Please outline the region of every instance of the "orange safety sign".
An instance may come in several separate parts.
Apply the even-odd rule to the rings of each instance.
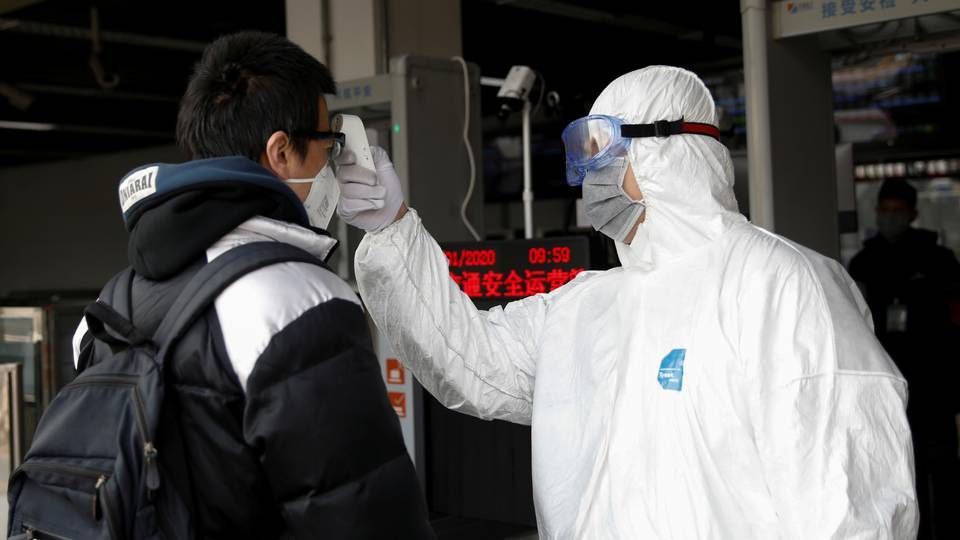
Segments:
[[[405,383],[405,372],[404,368],[398,359],[394,358],[387,358],[386,362],[387,384],[397,384],[401,385]]]
[[[388,392],[388,395],[390,402],[398,416],[402,418],[406,417],[406,394],[403,392]]]

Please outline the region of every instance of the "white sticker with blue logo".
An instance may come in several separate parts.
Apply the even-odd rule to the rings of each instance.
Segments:
[[[686,349],[675,349],[665,356],[661,362],[657,379],[663,389],[668,390],[681,391],[683,384],[683,369]]]

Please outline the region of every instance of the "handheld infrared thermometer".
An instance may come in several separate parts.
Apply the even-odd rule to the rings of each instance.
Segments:
[[[331,120],[331,130],[335,132],[340,132],[344,133],[345,137],[344,149],[352,151],[356,155],[357,164],[371,171],[376,172],[376,167],[371,152],[365,129],[362,121],[358,116],[346,114],[338,114]]]

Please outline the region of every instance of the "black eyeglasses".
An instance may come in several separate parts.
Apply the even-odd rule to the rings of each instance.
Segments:
[[[329,149],[329,155],[331,159],[337,158],[342,152],[345,142],[345,134],[341,132],[321,131],[307,131],[303,132],[294,132],[295,136],[303,137],[316,140],[332,140],[333,143]]]

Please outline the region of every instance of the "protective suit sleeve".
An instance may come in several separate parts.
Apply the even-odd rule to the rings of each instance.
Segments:
[[[752,280],[739,296],[739,350],[744,372],[750,380],[750,417],[763,470],[784,538],[915,538],[917,523],[912,446],[905,411],[907,386],[869,330],[869,315],[848,277],[833,275],[826,285],[809,269],[802,266],[778,271],[776,279]]]
[[[355,269],[361,297],[378,328],[388,336],[391,345],[401,361],[414,373],[421,384],[446,407],[484,419],[501,419],[522,424],[531,422],[536,350],[547,309],[545,297],[540,295],[513,302],[506,307],[479,311],[449,276],[448,260],[436,242],[424,228],[418,215],[411,209],[404,217],[378,233],[368,233],[359,245],[355,260]]]

